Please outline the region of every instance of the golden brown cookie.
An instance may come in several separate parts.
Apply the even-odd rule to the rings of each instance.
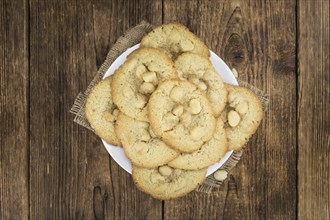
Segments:
[[[225,106],[227,99],[227,90],[226,90],[222,79],[213,66],[209,59],[204,57],[197,54],[189,53],[184,53],[175,60],[175,67],[177,70],[178,75],[181,80],[187,80],[196,85],[200,90],[204,92],[211,104],[215,117],[218,117]]]
[[[179,169],[193,170],[205,168],[217,162],[224,156],[228,149],[227,137],[223,122],[221,118],[217,118],[217,124],[216,129],[214,135],[211,140],[204,143],[200,149],[191,153],[183,153],[179,156],[167,164],[171,167]]]
[[[160,166],[166,164],[170,161],[177,157],[180,154],[168,146],[162,141],[154,135],[150,128],[149,123],[141,121],[136,120],[122,113],[121,112],[118,116],[115,128],[117,135],[121,142],[124,149],[126,155],[132,162],[134,164],[141,167],[152,168]]]
[[[149,47],[158,48],[162,50],[169,56],[174,59],[182,53],[187,52],[198,54],[205,57],[209,57],[210,53],[208,49],[205,44],[186,27],[180,24],[176,23],[168,23],[157,27],[143,38],[141,42],[141,47]]]
[[[150,95],[157,88],[158,84],[165,80],[177,78],[176,70],[172,61],[167,55],[160,50],[152,48],[140,48],[129,55],[125,63],[116,70],[112,83],[112,93],[113,101],[124,114],[141,121],[148,121],[147,114],[147,105]]]
[[[111,91],[111,85],[112,77],[107,77],[99,82],[92,90],[89,95],[86,102],[85,113],[86,117],[94,131],[99,137],[103,139],[108,143],[114,145],[119,146],[120,144],[115,132],[114,125],[119,111],[116,107],[112,100]]]
[[[159,86],[151,96],[148,106],[148,115],[152,129],[157,136],[162,138],[163,141],[175,149],[182,152],[192,152],[200,148],[203,144],[205,142],[211,139],[215,130],[216,121],[212,113],[212,110],[209,102],[203,93],[193,84],[187,81],[173,80],[168,80],[159,85]]]
[[[167,166],[163,166],[158,168],[150,169],[133,166],[132,171],[132,176],[135,183],[140,190],[148,194],[157,199],[166,200],[176,198],[183,196],[192,191],[200,185],[202,184],[205,179],[206,173],[206,169],[198,170],[192,170],[190,171],[186,170],[174,169]]]
[[[236,86],[225,84],[228,91],[228,102],[227,106],[221,116],[226,125],[226,129],[229,147],[229,149],[239,150],[247,143],[249,139],[256,131],[263,117],[263,110],[262,105],[258,97],[249,89],[245,87]]]

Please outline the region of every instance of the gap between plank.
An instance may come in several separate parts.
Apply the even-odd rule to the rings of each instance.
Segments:
[[[26,148],[27,162],[27,198],[28,211],[27,209],[28,216],[28,220],[30,220],[30,212],[31,208],[30,195],[30,142],[31,138],[30,129],[30,50],[31,52],[30,43],[30,0],[24,0],[24,5],[26,13],[25,18],[26,24],[26,34],[25,32],[26,36],[25,42],[27,53],[27,75],[26,84],[27,82],[26,91],[26,99],[27,103],[26,112],[26,118],[27,122],[26,129],[27,144]]]
[[[296,87],[295,91],[296,93],[296,101],[295,105],[296,109],[296,211],[296,218],[298,218],[298,214],[299,214],[298,210],[299,204],[298,206],[299,200],[299,183],[298,185],[299,177],[298,179],[299,172],[298,168],[299,152],[299,141],[298,143],[299,134],[298,130],[299,126],[299,111],[298,107],[299,103],[299,76],[299,71],[298,67],[299,67],[299,40],[299,14],[298,16],[299,10],[299,0],[296,0],[296,8],[295,6],[296,13],[295,20],[296,28],[295,35],[296,33],[295,40],[296,41],[295,48],[295,67]]]

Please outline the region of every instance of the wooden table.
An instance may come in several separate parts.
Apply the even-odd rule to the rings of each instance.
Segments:
[[[150,1],[64,0],[0,0],[0,139],[0,219],[215,219],[328,219],[330,214],[329,167],[330,100],[329,87],[329,0],[241,0],[183,1],[161,0]],[[136,189],[130,175],[120,168],[110,157],[96,136],[73,122],[73,115],[68,112],[77,94],[85,89],[104,60],[109,49],[126,30],[144,20],[157,24],[175,21],[182,23],[203,39],[210,48],[217,53],[233,68],[238,70],[240,79],[248,81],[270,94],[269,110],[258,132],[250,142],[242,159],[230,175],[229,179],[219,191],[211,194],[192,193],[180,199],[164,202],[153,199]]]

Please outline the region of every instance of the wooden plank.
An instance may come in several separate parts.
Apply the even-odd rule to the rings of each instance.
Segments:
[[[186,25],[195,33],[202,38],[211,49],[217,53],[232,67],[236,68],[239,72],[240,78],[249,82],[271,95],[269,110],[258,132],[249,143],[244,155],[241,161],[231,174],[229,183],[222,188],[219,193],[208,195],[195,193],[176,201],[165,202],[164,209],[164,219],[188,219],[196,217],[203,218],[250,219],[291,219],[296,217],[296,101],[295,48],[296,28],[295,23],[296,5],[294,0],[286,1],[245,1],[241,0],[227,1],[218,0],[208,1],[168,1],[164,0],[164,22],[175,20]]]
[[[96,63],[98,67],[104,60],[107,52],[113,43],[128,29],[138,24],[144,19],[154,24],[160,24],[162,7],[161,1],[98,1],[93,4],[93,26],[94,30]],[[114,160],[110,159],[110,164],[108,158],[108,168],[110,172],[110,190],[107,207],[107,211],[104,218],[115,219],[159,219],[162,215],[162,202],[158,201],[139,191],[135,186],[130,175],[123,170]],[[90,132],[87,134],[98,140],[98,148],[105,151],[103,146],[99,140]],[[96,163],[94,168],[89,169],[91,174],[101,165]],[[99,156],[93,148],[94,158]],[[86,219],[90,219],[90,215],[86,215]],[[87,210],[91,210],[90,207],[87,206]]]
[[[35,0],[30,2],[30,38],[31,58],[30,62],[31,76],[31,109],[30,116],[31,120],[30,163],[30,207],[31,219],[92,219],[137,218],[141,219],[160,218],[161,214],[162,203],[151,198],[136,189],[130,176],[111,159],[99,139],[93,134],[85,129],[80,127],[72,121],[73,117],[69,112],[71,106],[78,92],[83,91],[92,79],[97,69],[105,58],[107,51],[119,36],[130,27],[139,23],[144,18],[156,23],[161,21],[161,17],[152,15],[145,8],[149,9],[157,14],[161,14],[161,1],[107,1],[103,0],[95,1],[62,1],[52,0],[42,1]]]
[[[29,121],[28,114],[29,75],[28,62],[28,26],[27,21],[28,15],[27,6],[27,2],[23,0],[14,1],[8,0],[2,0],[0,3],[0,98],[0,120],[1,124],[0,133],[0,219],[28,219],[29,215],[28,208],[28,152],[29,148],[28,141],[28,125]]]
[[[328,219],[330,215],[330,191],[329,187],[330,175],[329,142],[330,138],[329,113],[330,104],[329,81],[329,71],[330,67],[329,62],[330,46],[329,41],[329,16],[330,5],[329,1],[323,0],[316,1],[299,1],[298,12],[299,33],[298,38],[299,51],[298,58],[299,72],[298,89],[299,93],[298,108],[298,149],[299,153],[298,166],[298,191],[299,195],[298,204],[298,217],[301,219]]]

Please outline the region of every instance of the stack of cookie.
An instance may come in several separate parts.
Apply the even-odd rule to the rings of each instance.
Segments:
[[[225,84],[210,62],[209,57],[209,50],[204,43],[185,27],[179,24],[171,23],[157,27],[142,39],[140,47],[128,56],[124,64],[119,67],[112,76],[104,79],[95,86],[87,99],[85,114],[96,134],[110,144],[123,147],[126,155],[132,162],[132,174],[134,181],[139,189],[158,199],[168,199],[180,197],[192,191],[205,180],[207,167],[219,161],[229,149],[240,150],[256,130],[263,116],[262,106],[257,96],[247,88]]]

